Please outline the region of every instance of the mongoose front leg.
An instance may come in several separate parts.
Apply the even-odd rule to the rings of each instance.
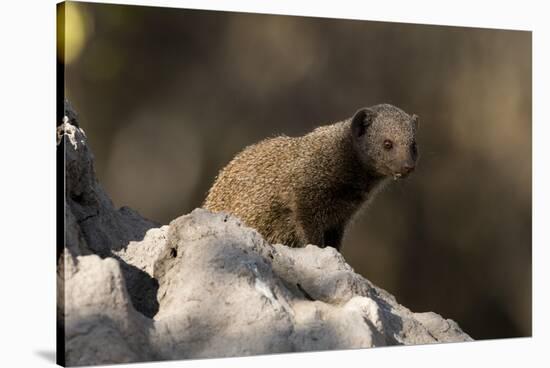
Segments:
[[[308,244],[312,244],[321,247],[325,246],[324,232],[322,228],[319,224],[315,219],[314,215],[307,211],[307,208],[303,208],[297,207],[295,213],[295,220],[296,232],[300,240],[299,242],[299,246],[304,246]]]
[[[322,230],[316,229],[314,225],[306,222],[302,222],[298,224],[297,234],[298,233],[301,240],[301,246],[304,246],[310,244],[316,245],[320,247],[325,247],[325,243],[324,234]]]
[[[324,246],[330,246],[335,248],[338,250],[342,249],[341,248],[341,244],[343,236],[344,231],[344,227],[342,226],[336,226],[325,231],[324,234],[324,242],[325,242]]]

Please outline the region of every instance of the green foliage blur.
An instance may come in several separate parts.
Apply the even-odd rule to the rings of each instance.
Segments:
[[[67,97],[76,109],[96,157],[96,172],[117,206],[126,205],[163,224],[200,206],[217,173],[239,150],[264,138],[280,134],[301,135],[317,127],[349,117],[360,107],[386,102],[420,116],[419,144],[420,162],[412,177],[389,186],[356,221],[344,240],[343,254],[356,271],[397,296],[398,301],[416,312],[434,311],[454,320],[475,339],[531,336],[531,210],[532,164],[531,85],[531,32],[419,25],[99,4],[67,3],[65,52],[58,57],[65,62]]]

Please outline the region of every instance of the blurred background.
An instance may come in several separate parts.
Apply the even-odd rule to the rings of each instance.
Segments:
[[[318,126],[349,118],[359,107],[388,102],[420,116],[419,142],[420,160],[414,175],[389,186],[356,222],[344,240],[343,255],[356,271],[396,296],[397,300],[415,312],[434,311],[455,321],[475,339],[531,336],[531,146],[531,32],[512,31],[161,8],[68,2],[66,9],[66,51],[58,56],[65,65],[65,94],[74,106],[95,154],[97,175],[117,206],[127,205],[163,224],[200,206],[218,171],[241,149],[264,138],[280,134],[303,135]]]

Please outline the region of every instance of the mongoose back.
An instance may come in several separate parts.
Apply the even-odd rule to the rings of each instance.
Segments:
[[[330,125],[322,126],[301,137],[281,136],[264,140],[244,149],[221,171],[209,191],[203,207],[214,212],[223,211],[237,216],[247,225],[259,231],[268,242],[297,247],[313,244],[323,247],[330,246],[340,249],[345,228],[359,208],[372,197],[381,186],[391,178],[404,178],[415,169],[417,158],[416,132],[418,125],[417,115],[409,115],[397,107],[387,104],[381,104],[359,110],[349,119]]]

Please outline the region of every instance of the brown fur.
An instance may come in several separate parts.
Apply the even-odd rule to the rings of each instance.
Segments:
[[[223,211],[236,215],[247,225],[256,229],[271,243],[280,243],[292,246],[303,246],[310,244],[339,248],[345,227],[362,204],[366,202],[387,177],[369,169],[366,158],[360,157],[363,153],[355,144],[352,132],[352,122],[355,118],[319,128],[304,136],[295,138],[284,136],[264,140],[243,150],[220,172],[205,201],[204,208],[214,211]]]

